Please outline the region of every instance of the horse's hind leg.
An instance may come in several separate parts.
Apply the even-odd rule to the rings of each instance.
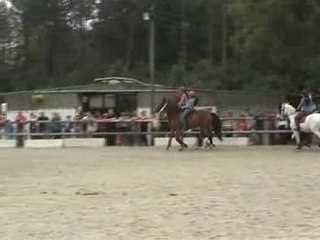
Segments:
[[[213,142],[213,134],[210,128],[208,129],[207,130],[207,136],[209,141],[209,145],[211,149],[216,147],[216,146]]]
[[[197,146],[198,148],[202,147],[203,143],[203,135],[200,133],[201,134],[197,135]]]
[[[197,145],[198,143],[197,148],[201,148],[203,146],[204,134],[202,130],[200,128],[200,132],[197,136]],[[207,145],[207,144],[206,142],[204,147],[208,146]]]
[[[314,133],[318,138],[320,141],[320,130],[316,128],[312,128],[314,129],[311,129],[312,133]],[[320,148],[320,143],[318,145]]]
[[[211,148],[215,148],[216,146],[217,145],[213,144],[213,136],[209,136],[208,138],[209,142]]]

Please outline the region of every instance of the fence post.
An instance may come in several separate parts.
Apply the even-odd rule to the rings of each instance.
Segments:
[[[262,144],[265,145],[269,145],[270,143],[270,134],[264,133],[266,134],[262,134]],[[269,130],[269,121],[266,117],[263,121],[263,130]]]

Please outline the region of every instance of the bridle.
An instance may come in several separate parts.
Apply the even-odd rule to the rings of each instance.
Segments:
[[[162,113],[164,111],[168,104],[168,102],[166,102],[160,110],[159,113]]]

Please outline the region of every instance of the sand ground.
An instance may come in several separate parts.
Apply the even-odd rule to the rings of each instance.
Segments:
[[[298,153],[294,152],[293,147],[265,147],[219,148],[213,151],[201,150],[188,150],[182,153],[174,149],[168,152],[161,148],[135,148],[119,147],[117,148],[77,149],[55,149],[33,150],[29,149],[7,150],[0,150],[0,239],[20,240],[37,239],[64,239],[69,240],[122,239],[126,240],[159,239],[320,239],[320,150],[308,150]]]

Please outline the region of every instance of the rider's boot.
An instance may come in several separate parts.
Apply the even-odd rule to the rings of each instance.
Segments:
[[[299,134],[301,140],[301,135],[300,130],[301,132],[300,127],[300,122],[299,124],[300,120],[300,116],[297,116],[295,119],[295,124],[297,133]]]
[[[295,119],[295,125],[296,129],[300,134],[300,126],[299,122],[300,120],[300,116],[297,116]]]

